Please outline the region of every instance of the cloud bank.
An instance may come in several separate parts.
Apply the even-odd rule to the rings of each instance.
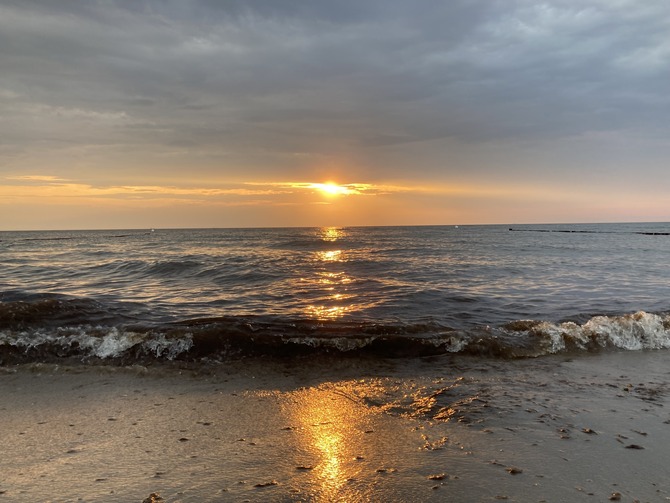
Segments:
[[[87,185],[168,185],[185,183],[185,175],[215,183],[274,182],[339,177],[341,183],[388,183],[412,179],[444,183],[509,182],[605,184],[610,191],[640,183],[642,190],[653,190],[666,171],[670,104],[667,89],[670,78],[670,4],[664,1],[600,0],[509,1],[459,0],[448,2],[384,0],[355,1],[191,0],[172,1],[122,0],[101,2],[0,0],[0,175],[19,176],[36,173],[76,179]]]

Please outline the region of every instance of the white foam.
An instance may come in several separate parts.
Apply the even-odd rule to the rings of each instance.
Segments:
[[[127,350],[139,343],[142,339],[139,335],[132,332],[120,332],[116,327],[112,327],[107,334],[100,338],[96,337],[84,337],[83,342],[87,344],[90,349],[90,354],[94,355],[102,359],[121,356]]]
[[[614,317],[597,316],[588,321],[583,327],[592,337],[604,346],[610,344],[622,349],[635,350],[670,348],[670,333],[664,328],[664,321],[661,316],[641,311],[630,315]]]
[[[467,346],[469,342],[467,338],[454,336],[447,337],[435,338],[427,339],[436,347],[441,347],[452,353],[457,353],[463,350]]]
[[[164,355],[170,360],[174,359],[178,355],[191,349],[193,345],[192,335],[188,334],[183,338],[170,340],[166,338],[164,334],[160,334],[159,336],[150,338],[144,342],[143,346],[149,349],[156,357],[160,357]]]
[[[120,330],[116,327],[88,326],[78,326],[76,327],[59,328],[54,331],[46,331],[42,329],[34,331],[10,332],[6,331],[0,332],[0,344],[7,345],[28,350],[36,349],[42,346],[52,346],[68,349],[75,347],[79,347],[83,356],[93,356],[103,359],[119,357],[132,348],[140,345],[144,351],[151,353],[158,357],[163,356],[170,360],[191,348],[193,344],[191,335],[178,339],[167,339],[164,334],[157,335],[136,333],[136,332]]]
[[[658,349],[670,348],[670,333],[665,326],[665,319],[661,316],[640,311],[633,314],[621,316],[598,316],[594,317],[582,325],[571,322],[556,324],[545,322],[539,324],[531,330],[537,334],[544,337],[549,344],[546,349],[550,353],[556,353],[566,350],[571,345],[585,350],[594,345],[601,347],[613,347],[629,350]]]

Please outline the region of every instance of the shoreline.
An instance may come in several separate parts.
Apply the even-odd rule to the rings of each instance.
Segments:
[[[0,501],[141,501],[156,492],[167,502],[214,501],[477,501],[548,501],[658,501],[670,498],[665,468],[670,462],[670,427],[668,353],[663,351],[626,352],[504,361],[447,356],[405,360],[273,361],[258,359],[198,368],[175,365],[136,367],[25,365],[0,368],[0,414],[3,419]]]

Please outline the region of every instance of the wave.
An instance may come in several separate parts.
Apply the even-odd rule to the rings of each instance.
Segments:
[[[534,320],[517,320],[498,326],[476,326],[466,329],[455,329],[435,323],[386,323],[343,321],[324,321],[261,316],[235,316],[190,319],[171,323],[152,322],[125,316],[119,308],[112,309],[90,299],[65,299],[53,297],[36,299],[31,298],[0,302],[0,364],[67,361],[72,362],[124,364],[157,361],[223,361],[234,358],[267,356],[283,358],[319,354],[339,356],[396,357],[418,357],[445,354],[462,354],[504,359],[538,357],[554,354],[591,352],[611,349],[630,350],[670,349],[670,315],[643,312],[612,316],[601,315],[591,317],[581,324],[573,321],[558,323]]]
[[[176,260],[146,261],[138,259],[131,260],[123,259],[95,265],[91,267],[90,271],[99,274],[105,274],[131,276],[137,278],[150,277],[167,278],[189,274],[202,268],[204,264],[197,260],[188,260],[190,259]]]

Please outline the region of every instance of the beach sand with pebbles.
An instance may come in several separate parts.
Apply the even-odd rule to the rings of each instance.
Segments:
[[[250,360],[190,368],[184,364],[164,364],[148,367],[26,365],[5,367],[0,371],[0,446],[0,502],[127,501],[201,502],[205,501],[294,502],[371,501],[408,502],[455,501],[578,502],[627,501],[654,502],[670,500],[670,406],[670,355],[665,351],[629,352],[514,360],[438,357],[411,360],[309,359],[288,361]]]

